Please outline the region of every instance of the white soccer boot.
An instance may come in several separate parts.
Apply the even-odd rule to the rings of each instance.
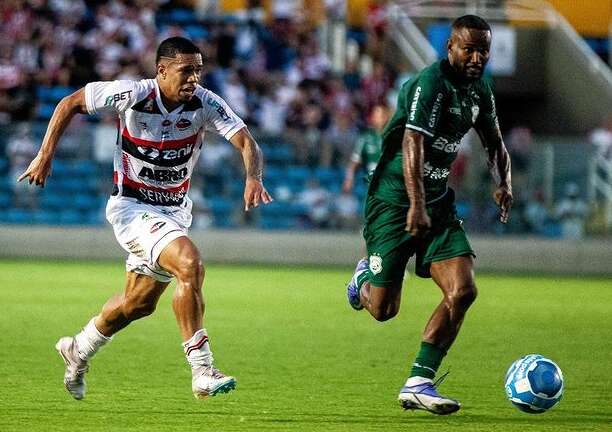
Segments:
[[[461,408],[461,404],[457,401],[438,394],[436,387],[443,380],[439,379],[435,383],[429,379],[418,377],[410,379],[402,389],[399,394],[398,399],[402,407],[407,410],[412,410],[416,409],[425,410],[438,415],[447,415],[456,412]]]
[[[56,343],[55,347],[58,352],[64,361],[66,366],[64,377],[64,383],[67,390],[75,399],[80,400],[84,397],[86,390],[86,385],[84,377],[89,368],[87,361],[80,358],[77,351],[75,339],[72,337],[63,337]]]
[[[224,375],[221,371],[211,366],[203,366],[193,370],[192,389],[194,396],[199,399],[205,399],[220,393],[226,393],[236,388],[236,381],[234,377]]]

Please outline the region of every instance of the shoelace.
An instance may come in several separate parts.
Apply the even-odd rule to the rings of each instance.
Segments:
[[[225,375],[219,370],[211,366],[205,366],[207,367],[203,367],[198,376],[205,375],[211,376],[212,378],[219,379],[225,378]]]
[[[432,387],[437,388],[441,385],[444,380],[450,373],[450,369],[438,378],[432,383]]]

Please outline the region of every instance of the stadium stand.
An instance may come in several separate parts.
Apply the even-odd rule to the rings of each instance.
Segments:
[[[329,192],[332,202],[339,195],[349,152],[335,147],[340,140],[333,136],[338,118],[350,118],[350,131],[366,128],[369,107],[382,100],[393,105],[398,86],[408,75],[394,62],[389,62],[381,48],[388,28],[383,8],[377,6],[363,23],[350,25],[346,36],[358,45],[358,57],[340,70],[334,67],[320,45],[321,23],[304,14],[275,16],[269,11],[248,10],[239,14],[205,13],[186,6],[189,2],[149,2],[142,0],[116,0],[109,2],[16,1],[3,2],[0,11],[3,78],[0,88],[0,207],[5,210],[0,217],[2,223],[92,225],[103,224],[104,203],[111,189],[109,160],[95,160],[90,149],[85,152],[69,150],[57,156],[49,185],[37,194],[36,208],[25,208],[16,202],[8,144],[21,122],[30,122],[32,137],[38,144],[58,101],[90,81],[154,76],[152,52],[159,41],[169,36],[182,35],[193,39],[204,52],[207,70],[202,84],[223,96],[237,113],[243,117],[258,139],[266,158],[266,183],[271,192],[280,196],[276,203],[246,218],[235,215],[242,207],[242,175],[238,156],[220,151],[217,160],[202,160],[196,175],[203,186],[191,192],[200,195],[194,201],[198,211],[211,213],[214,226],[222,228],[248,226],[266,229],[310,229],[306,208],[296,200],[312,178]],[[463,215],[490,214],[490,207],[471,198],[484,169],[481,164],[476,172],[467,176],[472,186],[458,191],[458,209]],[[568,163],[582,146],[577,141],[574,148],[564,146],[559,163],[564,171],[553,192],[558,195],[567,176],[580,176],[580,184],[586,189],[586,174]],[[432,21],[423,32],[440,57],[444,55],[448,26],[447,21]],[[79,128],[78,145],[91,147],[95,131],[103,125],[98,117],[89,117]],[[301,145],[314,145],[314,154],[326,145],[332,147],[331,157],[304,160]],[[585,40],[602,59],[609,55],[609,42],[606,38],[590,37]],[[361,201],[368,187],[364,181],[357,181],[353,193]],[[509,230],[524,231],[530,228],[517,217]],[[487,223],[472,223],[475,230],[486,230]],[[217,157],[216,149],[204,149],[203,156],[210,150],[212,159]],[[536,159],[542,151],[539,146],[534,152]],[[483,162],[474,158],[470,166]]]

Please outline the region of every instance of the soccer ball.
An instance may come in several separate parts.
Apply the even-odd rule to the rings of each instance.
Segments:
[[[556,405],[562,398],[564,382],[561,370],[553,361],[541,355],[531,354],[516,360],[507,371],[505,379],[505,390],[509,399],[515,407],[524,412],[535,414],[544,412]]]

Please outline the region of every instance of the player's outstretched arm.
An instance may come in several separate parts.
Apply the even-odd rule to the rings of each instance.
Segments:
[[[359,162],[351,160],[348,165],[346,169],[345,175],[342,186],[342,193],[349,193],[352,191],[354,184],[354,178],[356,173],[358,169],[361,164]]]
[[[406,188],[410,201],[410,207],[408,211],[406,229],[412,236],[419,237],[425,236],[431,226],[431,221],[426,211],[426,204],[424,185],[424,136],[418,132],[406,128],[402,143],[402,155],[404,179]]]
[[[246,181],[244,193],[245,211],[248,211],[250,208],[257,207],[260,203],[267,204],[274,201],[263,185],[263,156],[260,148],[246,127],[244,127],[232,136],[230,140],[231,144],[241,152],[246,172]]]
[[[500,210],[500,220],[503,224],[508,222],[510,209],[513,203],[513,196],[511,180],[511,166],[510,157],[502,138],[501,132],[497,126],[495,129],[488,132],[484,129],[477,128],[476,130],[487,153],[487,164],[495,182],[498,186],[494,194],[494,199]]]
[[[29,177],[29,183],[44,187],[46,180],[51,173],[51,164],[56,148],[61,137],[74,115],[78,113],[85,114],[87,113],[84,88],[81,89],[70,95],[63,98],[56,107],[50,120],[40,149],[37,155],[32,161],[28,167],[18,179],[20,181]]]

